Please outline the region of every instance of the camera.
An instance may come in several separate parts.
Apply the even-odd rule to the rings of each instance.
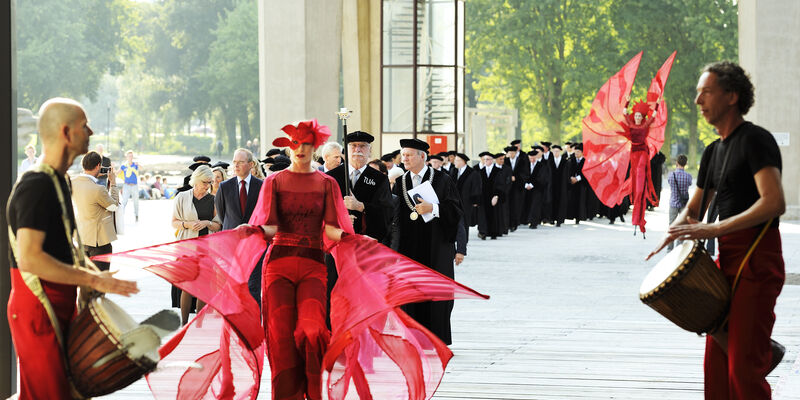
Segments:
[[[99,174],[107,174],[110,172],[111,162],[110,158],[106,157],[103,156],[102,159]]]

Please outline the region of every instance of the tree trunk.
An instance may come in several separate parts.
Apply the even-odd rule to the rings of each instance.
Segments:
[[[241,142],[245,143],[249,140],[252,140],[250,125],[248,117],[248,113],[246,107],[242,107],[239,111],[239,115],[238,120],[240,126],[241,136]]]
[[[671,152],[672,138],[674,133],[673,118],[673,112],[668,111],[666,125],[664,140],[664,143],[662,147],[662,151],[666,157],[666,161],[667,165],[670,165],[672,158]]]
[[[687,155],[688,161],[687,165],[694,167],[699,167],[698,150],[699,137],[698,122],[696,112],[690,112],[687,117],[687,122],[689,131],[688,153]]]
[[[221,110],[224,127],[225,132],[227,136],[227,142],[229,151],[238,148],[236,136],[236,118],[232,115],[227,107],[223,107]]]

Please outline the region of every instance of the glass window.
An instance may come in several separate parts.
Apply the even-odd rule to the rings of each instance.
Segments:
[[[451,133],[455,131],[455,110],[456,96],[455,83],[455,67],[419,67],[417,79],[418,86],[417,111],[417,132]]]
[[[418,46],[418,64],[453,65],[455,61],[455,37],[456,33],[455,14],[455,0],[425,0],[418,3],[417,18]]]
[[[383,63],[386,65],[411,65],[413,58],[413,2],[406,0],[383,0]]]
[[[383,73],[383,96],[382,100],[383,118],[383,131],[388,132],[412,132],[413,122],[413,68],[407,67],[396,67],[392,68],[384,68]]]

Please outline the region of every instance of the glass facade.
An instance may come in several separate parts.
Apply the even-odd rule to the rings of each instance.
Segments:
[[[463,142],[464,120],[464,55],[464,0],[382,0],[382,83],[381,124],[386,146],[401,137],[416,137],[425,140],[428,135],[447,135],[448,149],[458,149],[456,142]]]

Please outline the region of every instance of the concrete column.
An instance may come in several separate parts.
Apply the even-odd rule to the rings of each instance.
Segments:
[[[349,131],[360,130],[369,132],[377,138],[372,147],[373,151],[372,158],[380,157],[381,142],[380,111],[380,33],[380,10],[381,4],[380,0],[343,0],[342,25],[342,69],[344,105],[354,112],[348,123]]]
[[[796,0],[740,0],[738,5],[739,13],[739,52],[740,64],[751,76],[755,89],[755,105],[745,117],[772,132],[779,141],[783,163],[783,183],[787,204],[787,211],[783,219],[800,219],[800,165],[795,160],[800,151],[800,72],[800,49],[797,45],[797,39],[800,35],[800,3]]]
[[[342,0],[259,0],[259,80],[261,125],[260,140],[267,149],[274,139],[283,135],[280,131],[282,125],[316,117],[322,125],[328,125],[335,134],[338,121],[336,114],[339,108],[339,88]]]
[[[11,0],[0,5],[0,56],[0,93],[4,93],[0,98],[0,172],[0,204],[2,208],[0,212],[0,272],[0,304],[7,305],[11,288],[9,271],[10,265],[8,256],[9,252],[8,232],[6,217],[6,204],[17,175],[17,126],[16,121],[17,111],[16,107],[17,89],[16,81],[15,14],[15,0]],[[0,323],[0,398],[6,398],[16,391],[16,364],[11,337],[7,320],[4,313]]]

